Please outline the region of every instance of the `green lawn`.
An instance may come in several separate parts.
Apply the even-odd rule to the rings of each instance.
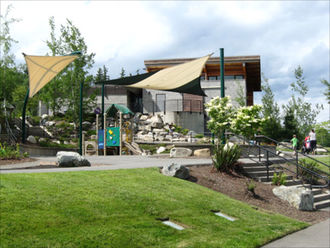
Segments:
[[[271,240],[309,225],[286,217],[261,210],[256,210],[250,206],[221,194],[190,182],[160,175],[157,168],[127,170],[27,174],[1,174],[0,197],[0,232],[1,238],[0,247],[135,247],[257,247]],[[172,220],[187,226],[185,230],[179,231],[167,226],[155,219],[160,217],[168,217]],[[236,221],[232,222],[212,214],[211,209],[218,209],[223,213],[236,218]]]
[[[318,157],[314,158],[328,165],[330,165],[330,156],[325,156],[327,157]],[[329,174],[330,174],[330,172],[329,167],[326,166],[320,163],[316,163],[318,164],[318,167],[317,168]],[[308,158],[304,158],[307,162],[311,162],[315,160],[313,160]]]

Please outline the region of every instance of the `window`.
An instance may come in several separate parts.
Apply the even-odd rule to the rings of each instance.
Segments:
[[[208,80],[217,80],[217,76],[210,76],[209,75]]]
[[[156,108],[157,110],[155,111],[160,112],[165,112],[166,97],[165,94],[156,94]]]
[[[203,74],[200,78],[201,81],[204,81],[205,80],[205,76]]]

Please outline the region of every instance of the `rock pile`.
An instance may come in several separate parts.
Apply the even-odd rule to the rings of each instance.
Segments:
[[[145,114],[137,113],[134,118],[136,135],[135,133],[135,140],[151,142],[156,141],[185,142],[195,142],[198,140],[194,138],[195,133],[191,131],[186,135],[181,134],[183,133],[174,132],[173,127],[169,124],[164,122],[160,114],[154,116]]]

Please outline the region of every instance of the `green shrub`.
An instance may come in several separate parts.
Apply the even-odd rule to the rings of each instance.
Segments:
[[[20,154],[19,145],[20,144],[16,144],[16,147],[8,146],[7,147],[6,143],[1,144],[0,142],[0,159],[19,159],[23,157],[28,157],[28,155],[29,154],[25,153],[22,155]]]
[[[286,183],[287,175],[285,173],[281,172],[279,174],[275,173],[274,174],[272,180],[272,184],[275,185],[285,185]]]
[[[203,138],[205,136],[202,134],[197,134],[196,133],[195,138]]]
[[[215,145],[213,150],[214,154],[212,157],[213,164],[215,168],[219,171],[223,171],[228,172],[234,169],[234,167],[240,157],[241,152],[239,146],[231,143],[226,143],[228,144],[219,144]]]
[[[254,196],[256,196],[255,191],[256,185],[252,180],[248,180],[250,181],[246,183],[247,187],[247,191],[249,192]]]
[[[310,162],[305,159],[300,159],[298,163],[303,167],[315,172],[319,173],[318,164],[314,161],[310,161]],[[313,184],[317,183],[317,179],[310,173],[306,170],[303,169],[299,167],[298,170],[299,175],[302,176],[303,179],[308,181],[309,182]]]

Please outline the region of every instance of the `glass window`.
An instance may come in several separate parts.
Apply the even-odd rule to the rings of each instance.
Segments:
[[[244,78],[243,75],[235,75],[235,79],[243,79]]]
[[[203,74],[200,78],[201,81],[204,81],[205,80],[205,76]]]
[[[224,78],[227,79],[235,79],[235,76],[233,75],[228,75],[226,76],[225,74]]]
[[[208,80],[217,80],[217,76],[210,76],[209,75]]]

